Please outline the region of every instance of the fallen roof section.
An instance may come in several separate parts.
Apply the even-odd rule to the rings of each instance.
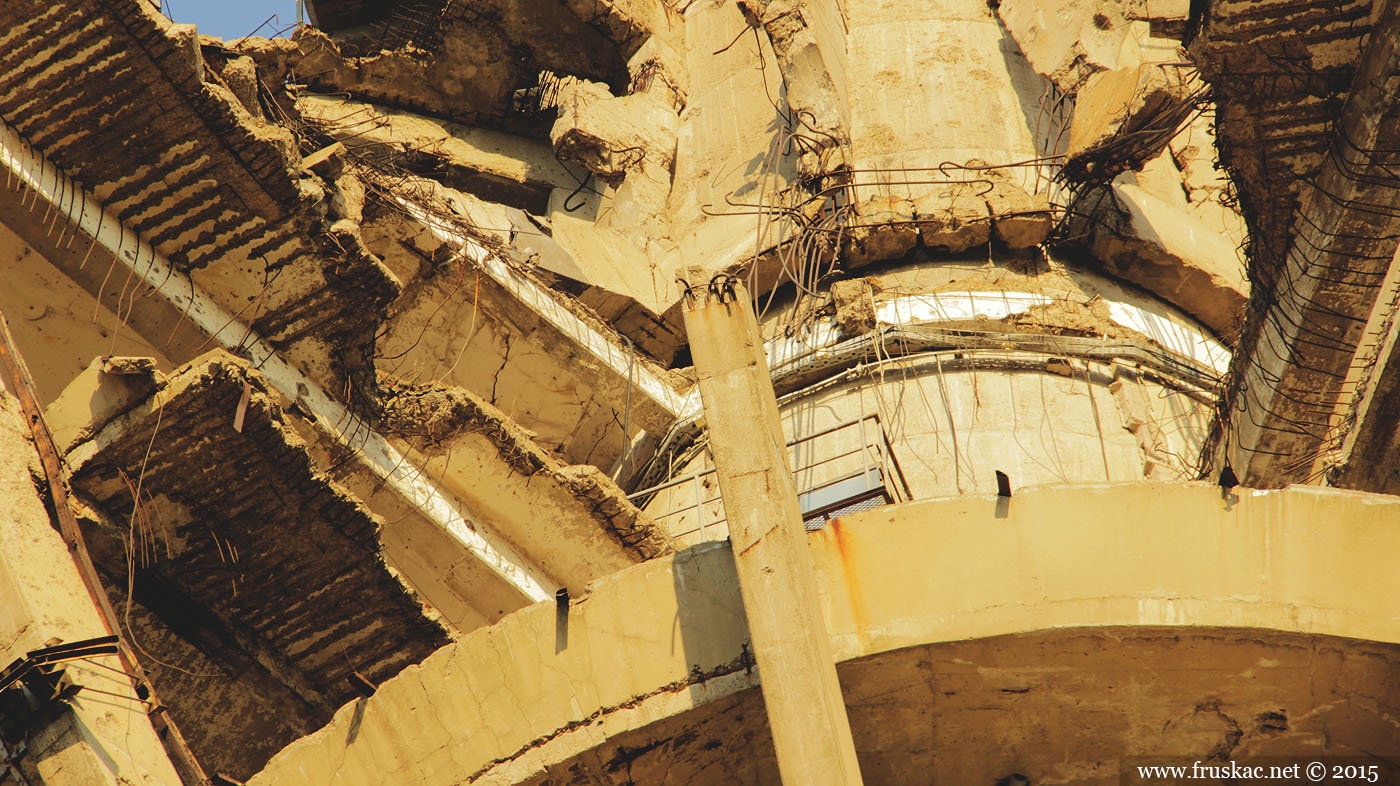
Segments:
[[[374,332],[364,316],[380,312],[397,293],[397,284],[350,230],[331,237],[325,213],[333,187],[305,169],[296,137],[286,128],[252,115],[204,58],[194,27],[173,24],[145,0],[77,0],[60,4],[27,0],[0,4],[0,117],[4,122],[5,163],[13,170],[30,169],[31,185],[51,198],[44,217],[81,224],[87,216],[98,216],[96,236],[106,229],[125,265],[153,265],[152,252],[207,289],[224,310],[248,313],[247,321],[320,384],[340,388],[348,375],[364,379]]]
[[[157,384],[154,392],[125,409],[109,407],[107,423],[93,425],[91,436],[66,450],[75,490],[90,503],[136,528],[132,548],[141,568],[243,636],[257,642],[297,672],[294,682],[313,693],[307,700],[337,706],[357,695],[348,678],[356,671],[378,682],[417,662],[451,639],[447,628],[385,564],[379,544],[380,518],[315,467],[305,444],[285,420],[264,379],[240,359],[216,350]]]
[[[124,277],[152,289],[183,324],[191,324],[221,346],[250,357],[276,390],[307,413],[317,431],[342,448],[347,448],[374,478],[375,489],[385,488],[415,515],[413,520],[435,530],[437,540],[451,545],[452,553],[463,546],[482,567],[476,574],[504,587],[502,597],[510,597],[509,609],[548,598],[559,584],[525,564],[490,531],[466,518],[459,503],[444,494],[377,432],[325,392],[319,384],[281,356],[262,336],[219,305],[183,272],[175,269],[161,254],[139,238],[127,239],[125,228],[73,180],[20,140],[9,126],[0,121],[0,159],[19,182],[52,205],[68,204],[55,213],[68,217],[73,231],[92,238],[91,248],[101,245],[126,272]]]
[[[1221,93],[1220,136],[1240,183],[1253,243],[1249,273],[1253,285],[1249,314],[1220,411],[1231,415],[1224,443],[1234,448],[1240,478],[1248,485],[1275,486],[1310,481],[1329,468],[1347,464],[1350,456],[1329,454],[1346,442],[1371,383],[1382,340],[1394,321],[1393,283],[1386,285],[1400,230],[1400,215],[1393,209],[1400,187],[1395,171],[1400,146],[1397,57],[1400,14],[1392,3],[1373,19],[1370,3],[1350,3],[1323,13],[1291,3],[1247,4],[1217,2],[1193,50],[1203,61],[1203,71],[1223,85],[1247,80],[1252,91],[1240,98]],[[1278,38],[1279,24],[1286,21],[1293,36]],[[1394,430],[1372,426],[1376,434]]]

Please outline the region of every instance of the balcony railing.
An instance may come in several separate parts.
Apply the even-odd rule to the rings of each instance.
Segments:
[[[821,529],[827,521],[846,514],[909,499],[907,486],[877,415],[869,414],[808,434],[787,443],[804,524],[809,531]],[[644,506],[660,500],[660,505],[651,507],[648,513],[674,537],[683,538],[698,532],[700,542],[726,536],[726,518],[712,467],[630,494],[628,498]]]

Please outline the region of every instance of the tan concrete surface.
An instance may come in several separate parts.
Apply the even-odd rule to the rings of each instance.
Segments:
[[[1019,490],[999,517],[995,497],[920,501],[852,515],[809,537],[821,596],[838,661],[851,661],[933,643],[1078,627],[1176,628],[1182,637],[1215,625],[1224,641],[1247,641],[1274,631],[1400,644],[1400,620],[1391,601],[1400,590],[1400,579],[1391,568],[1400,549],[1400,500],[1375,495],[1301,488],[1238,492],[1227,501],[1213,485],[1135,484]],[[343,707],[332,724],[282,751],[251,784],[458,784],[485,777],[493,769],[568,736],[552,763],[595,747],[605,733],[621,732],[609,719],[625,717],[632,728],[746,688],[747,635],[730,553],[723,545],[707,545],[630,569],[595,584],[589,596],[571,608],[564,638],[552,603],[535,605],[447,647],[381,687],[374,698]]]
[[[19,403],[12,395],[0,388],[0,661],[6,664],[54,641],[73,642],[109,634],[61,537],[53,527],[29,473],[37,461]],[[108,656],[63,665],[73,682],[90,691],[80,691],[56,720],[34,732],[27,760],[47,786],[182,786],[177,775],[116,657]]]
[[[782,782],[788,786],[815,783],[861,785],[860,771],[822,614],[815,598],[812,568],[780,416],[761,337],[748,290],[739,283],[726,295],[705,294],[705,275],[690,282],[699,291],[697,304],[687,303],[684,320],[694,348],[695,368],[710,435],[710,445],[730,522],[732,549]]]

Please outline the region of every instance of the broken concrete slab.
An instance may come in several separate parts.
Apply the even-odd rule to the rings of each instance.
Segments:
[[[445,185],[497,202],[541,214],[546,212],[550,193],[557,188],[573,188],[576,183],[545,142],[490,129],[471,127],[410,112],[348,99],[304,93],[297,98],[296,109],[305,120],[333,138],[342,140],[353,153],[376,160],[401,155],[409,166],[425,166],[441,171]]]
[[[1152,34],[1156,36],[1169,36],[1179,38],[1185,34],[1190,14],[1191,0],[1123,0],[1123,15],[1127,20],[1145,21],[1149,23]]]
[[[614,96],[606,85],[580,80],[568,80],[561,86],[558,97],[558,116],[550,132],[550,138],[560,159],[577,163],[609,185],[618,186],[630,171],[646,171],[669,185],[679,120],[671,100],[651,92],[619,97]]]
[[[476,516],[488,521],[539,567],[580,595],[588,582],[641,561],[670,552],[669,539],[595,466],[565,466],[547,454],[503,412],[464,388],[435,385],[412,385],[386,379],[383,430],[406,441],[424,460],[420,462],[458,496]]]
[[[1013,251],[1018,251],[1036,247],[1047,239],[1054,226],[1054,213],[1047,194],[1031,194],[999,170],[990,170],[985,173],[993,186],[983,197],[987,204],[991,218],[994,237]]]
[[[1002,0],[996,7],[996,13],[1037,72],[1052,80],[1061,91],[1074,94],[1093,73],[1121,67],[1125,39],[1130,35],[1130,24],[1118,3],[1099,0]]]
[[[75,492],[90,505],[131,523],[139,531],[145,559],[136,571],[160,580],[226,628],[238,630],[287,664],[333,706],[357,695],[347,678],[353,671],[379,682],[423,658],[451,638],[436,612],[425,606],[384,561],[378,538],[383,521],[318,469],[303,442],[287,422],[265,380],[244,361],[217,350],[171,374],[148,398],[109,422],[67,453]],[[110,573],[126,576],[126,564],[106,565]]]
[[[89,438],[104,425],[148,397],[161,381],[153,358],[121,358],[108,356],[95,358],[89,366],[71,382],[57,398],[46,407],[45,416],[58,450],[67,450],[79,442]]]
[[[915,203],[915,214],[919,223],[921,238],[926,247],[946,250],[951,253],[960,253],[970,248],[987,244],[991,231],[991,220],[987,203],[968,186],[956,191],[950,191],[922,198]]]
[[[1217,229],[1202,222],[1197,215],[1145,189],[1124,174],[1110,186],[1086,200],[1084,209],[1100,218],[1090,231],[1088,246],[1108,271],[1155,293],[1190,313],[1228,341],[1237,337],[1248,290],[1238,248]]]
[[[1137,168],[1160,153],[1195,112],[1197,102],[1207,89],[1196,77],[1194,69],[1181,66],[1179,62],[1148,62],[1137,66],[1102,71],[1088,77],[1078,91],[1064,167],[1065,176],[1073,180],[1094,179],[1102,181],[1129,169]]]

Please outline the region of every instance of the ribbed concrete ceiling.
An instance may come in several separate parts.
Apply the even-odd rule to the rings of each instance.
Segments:
[[[364,505],[319,471],[259,379],[238,360],[218,351],[166,381],[159,391],[70,453],[74,488],[86,499],[136,530],[137,573],[184,596],[186,601],[294,669],[292,684],[303,687],[309,701],[337,706],[358,695],[349,678],[356,671],[377,682],[422,659],[449,640],[446,628],[385,564],[377,535],[381,522]],[[125,576],[125,565],[109,565],[110,573]],[[139,486],[141,503],[132,503]],[[234,426],[242,410],[241,431]]]

